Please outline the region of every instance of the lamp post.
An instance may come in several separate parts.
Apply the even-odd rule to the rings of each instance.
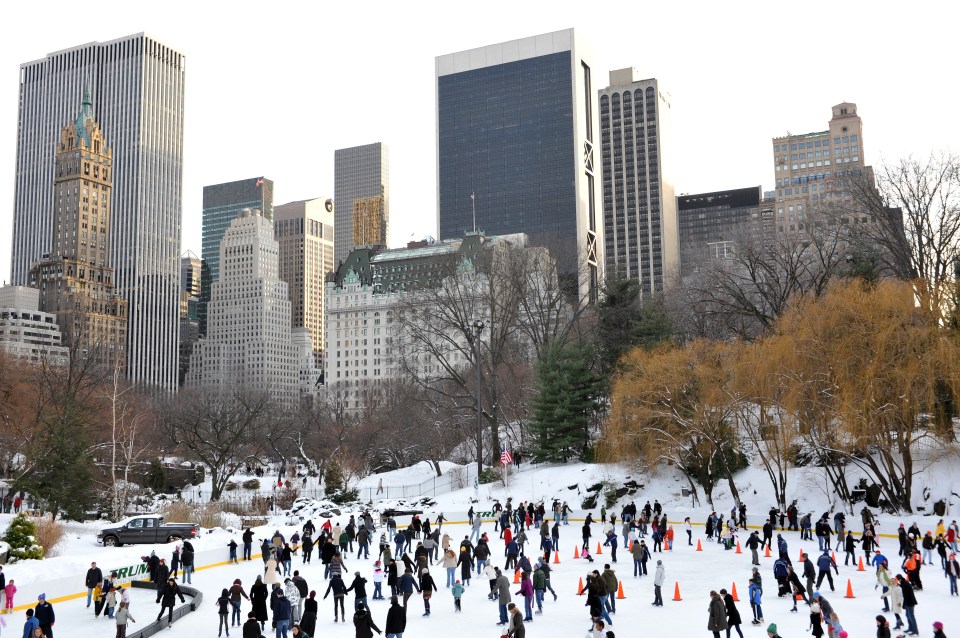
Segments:
[[[469,327],[473,332],[474,336],[473,341],[475,366],[477,374],[476,397],[476,402],[477,470],[478,474],[477,479],[478,482],[483,469],[482,465],[482,418],[481,385],[480,336],[486,324],[481,320],[476,320]]]

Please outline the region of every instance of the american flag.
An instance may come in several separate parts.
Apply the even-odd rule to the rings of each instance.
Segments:
[[[502,452],[500,457],[501,463],[505,466],[512,462],[512,456],[505,446],[502,446]]]

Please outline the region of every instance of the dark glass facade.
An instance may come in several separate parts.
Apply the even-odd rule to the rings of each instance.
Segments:
[[[760,231],[765,218],[761,214],[761,188],[757,186],[713,192],[678,196],[677,201],[681,254],[686,262],[705,256],[718,256],[712,245],[726,243],[734,244]],[[693,265],[686,264],[684,271]]]
[[[566,51],[438,77],[439,233],[441,238],[463,237],[463,232],[474,228],[471,194],[476,196],[476,227],[490,236],[526,232],[533,243],[571,247],[573,255],[577,248],[577,200],[575,184],[578,168],[578,156],[575,146],[571,52]]]
[[[237,181],[203,187],[202,235],[202,245],[201,256],[204,266],[201,282],[200,306],[198,310],[200,325],[200,336],[206,336],[207,303],[210,299],[211,284],[219,280],[219,258],[220,244],[232,220],[245,210],[259,209],[267,220],[273,221],[273,181],[262,177],[257,177]]]

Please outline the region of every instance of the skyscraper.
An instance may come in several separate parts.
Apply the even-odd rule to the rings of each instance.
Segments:
[[[854,215],[849,195],[844,193],[844,177],[864,173],[872,182],[872,169],[865,165],[862,134],[862,122],[857,112],[856,104],[845,102],[832,107],[832,115],[827,130],[801,134],[790,134],[772,139],[777,193],[775,228],[778,233],[796,234],[805,229],[809,223],[826,223],[822,216],[832,207],[849,209],[850,221],[855,224],[868,222],[868,215]]]
[[[475,228],[493,236],[526,232],[532,243],[551,247],[558,258],[560,272],[578,277],[581,294],[595,298],[602,265],[599,210],[599,185],[595,183],[594,137],[597,126],[591,59],[582,41],[570,29],[436,57],[438,168],[438,224],[440,238],[456,238]]]
[[[108,134],[113,153],[112,226],[109,243],[118,294],[129,302],[127,335],[128,377],[133,381],[174,389],[177,375],[178,287],[182,200],[182,168],[184,55],[142,33],[103,43],[94,42],[52,53],[42,59],[21,64],[20,78],[12,260],[13,283],[26,284],[31,264],[50,252],[55,210],[54,194],[55,153],[62,124],[73,119],[83,88],[89,84],[95,119]]]
[[[287,284],[279,278],[279,246],[274,237],[273,223],[262,216],[259,210],[246,210],[232,220],[221,241],[219,258],[223,269],[220,278],[212,283],[208,315],[208,332],[194,344],[186,377],[186,385],[224,391],[236,388],[269,392],[276,399],[289,405],[299,398],[300,378],[299,351],[292,338]]]
[[[684,275],[694,270],[703,259],[722,259],[731,257],[741,242],[767,241],[772,235],[774,199],[765,199],[760,186],[677,196],[677,204],[682,270]]]
[[[189,367],[189,359],[194,344],[199,337],[199,300],[201,292],[201,284],[205,267],[202,260],[189,250],[181,258],[180,324],[179,337],[179,367],[178,382],[181,387],[184,383],[186,373]]]
[[[39,289],[39,311],[56,314],[66,347],[75,347],[78,356],[89,357],[104,367],[126,369],[128,303],[116,293],[109,245],[111,236],[113,153],[95,119],[89,90],[85,90],[76,120],[63,128],[56,149],[54,187],[54,218],[50,254],[34,263],[29,273],[30,286]]]
[[[312,342],[312,349],[316,354],[324,350],[325,275],[334,270],[334,199],[317,198],[317,199],[298,201],[276,206],[274,222],[275,238],[279,244],[279,277],[288,284],[288,294],[292,308],[291,327],[308,329]]]
[[[663,291],[670,278],[678,274],[680,253],[676,203],[668,160],[670,107],[669,95],[662,92],[656,79],[640,79],[636,69],[627,68],[609,72],[610,86],[599,91],[603,173],[603,208],[606,269],[608,273],[638,280],[644,297]]]
[[[273,181],[261,176],[204,187],[203,194],[201,259],[206,266],[208,279],[202,282],[199,310],[200,334],[207,335],[207,321],[206,316],[211,284],[219,280],[220,270],[219,254],[221,242],[232,221],[247,210],[260,210],[263,217],[269,221],[273,220]]]
[[[389,217],[389,153],[386,144],[376,143],[335,150],[335,178],[334,199],[336,206],[334,230],[335,234],[334,262],[335,266],[344,261],[355,245],[386,245],[388,241]]]

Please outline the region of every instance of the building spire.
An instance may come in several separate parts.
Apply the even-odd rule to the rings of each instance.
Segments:
[[[91,82],[89,76],[85,80],[81,106],[75,122],[75,127],[78,139],[85,140],[88,145],[91,143],[90,134],[87,128],[87,120],[94,119],[92,104],[91,89]]]

